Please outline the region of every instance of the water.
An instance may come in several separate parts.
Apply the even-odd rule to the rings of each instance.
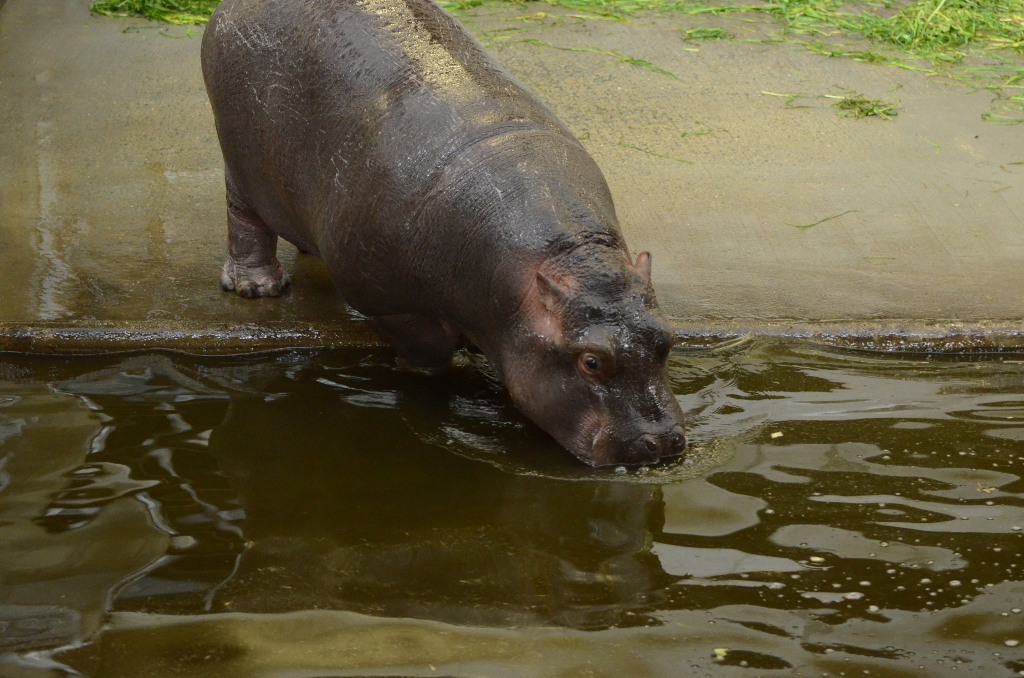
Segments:
[[[911,360],[838,353],[808,345],[747,342],[717,350],[675,354],[671,362],[672,384],[689,416],[690,460],[652,469],[585,469],[514,411],[478,359],[468,355],[448,376],[432,379],[393,371],[387,354],[292,352],[237,358],[198,358],[161,354],[80,358],[6,356],[0,359],[0,652],[0,675],[191,676],[608,676],[765,675],[848,676],[1015,675],[1024,669],[1024,485],[1024,360]]]

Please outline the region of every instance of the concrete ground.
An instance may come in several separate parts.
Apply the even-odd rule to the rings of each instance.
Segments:
[[[691,336],[765,332],[873,336],[907,333],[947,338],[969,335],[1024,347],[1024,128],[983,122],[993,96],[905,70],[815,55],[795,45],[731,41],[686,42],[679,27],[707,26],[722,20],[648,15],[630,24],[575,18],[568,12],[533,3],[479,8],[457,14],[513,74],[542,97],[586,145],[608,177],[626,237],[634,251],[653,251],[655,284],[663,307]],[[200,28],[187,32],[140,20],[90,16],[88,0],[9,0],[0,12],[0,269],[6,284],[0,299],[0,348],[170,346],[200,350],[219,341],[229,348],[299,344],[372,344],[379,340],[345,309],[319,262],[282,243],[282,260],[293,274],[294,288],[280,299],[249,301],[221,292],[216,281],[226,245],[222,166],[199,66]],[[853,91],[901,103],[895,120],[839,118],[826,97]],[[747,20],[729,29],[755,38],[766,26]],[[615,54],[650,62],[652,69],[624,61]],[[764,93],[802,95],[793,100]]]

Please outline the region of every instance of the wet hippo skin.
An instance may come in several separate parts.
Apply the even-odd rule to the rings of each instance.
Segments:
[[[224,157],[228,208],[228,257],[222,273],[222,287],[246,297],[277,296],[290,280],[275,256],[278,236],[323,260],[341,294],[354,309],[375,320],[407,367],[432,372],[443,370],[464,338],[483,351],[517,407],[585,463],[592,465],[646,463],[681,454],[685,445],[682,413],[668,386],[665,365],[672,342],[671,328],[658,309],[650,278],[651,256],[645,252],[632,259],[620,231],[609,189],[599,168],[572,134],[538,99],[507,74],[455,20],[429,0],[226,0],[213,16],[202,43],[203,70]]]

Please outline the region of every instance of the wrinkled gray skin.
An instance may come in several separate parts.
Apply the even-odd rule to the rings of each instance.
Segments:
[[[593,465],[649,463],[684,451],[683,416],[667,382],[666,363],[673,336],[654,299],[648,253],[632,262],[618,226],[610,193],[600,170],[567,128],[532,94],[505,72],[459,24],[430,0],[225,0],[214,14],[202,42],[203,71],[224,156],[228,199],[229,253],[221,285],[246,297],[277,296],[289,279],[275,256],[278,236],[322,260],[348,304],[377,322],[406,366],[432,372],[445,368],[464,337],[486,355],[517,407],[585,463]]]

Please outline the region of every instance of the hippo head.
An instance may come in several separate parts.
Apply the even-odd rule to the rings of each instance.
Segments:
[[[624,249],[583,247],[544,262],[525,284],[514,351],[506,353],[502,368],[504,380],[516,406],[586,464],[594,466],[649,463],[682,454],[686,444],[683,414],[669,387],[666,364],[674,340],[671,328],[657,306],[650,278],[651,255],[641,253],[633,265]]]

